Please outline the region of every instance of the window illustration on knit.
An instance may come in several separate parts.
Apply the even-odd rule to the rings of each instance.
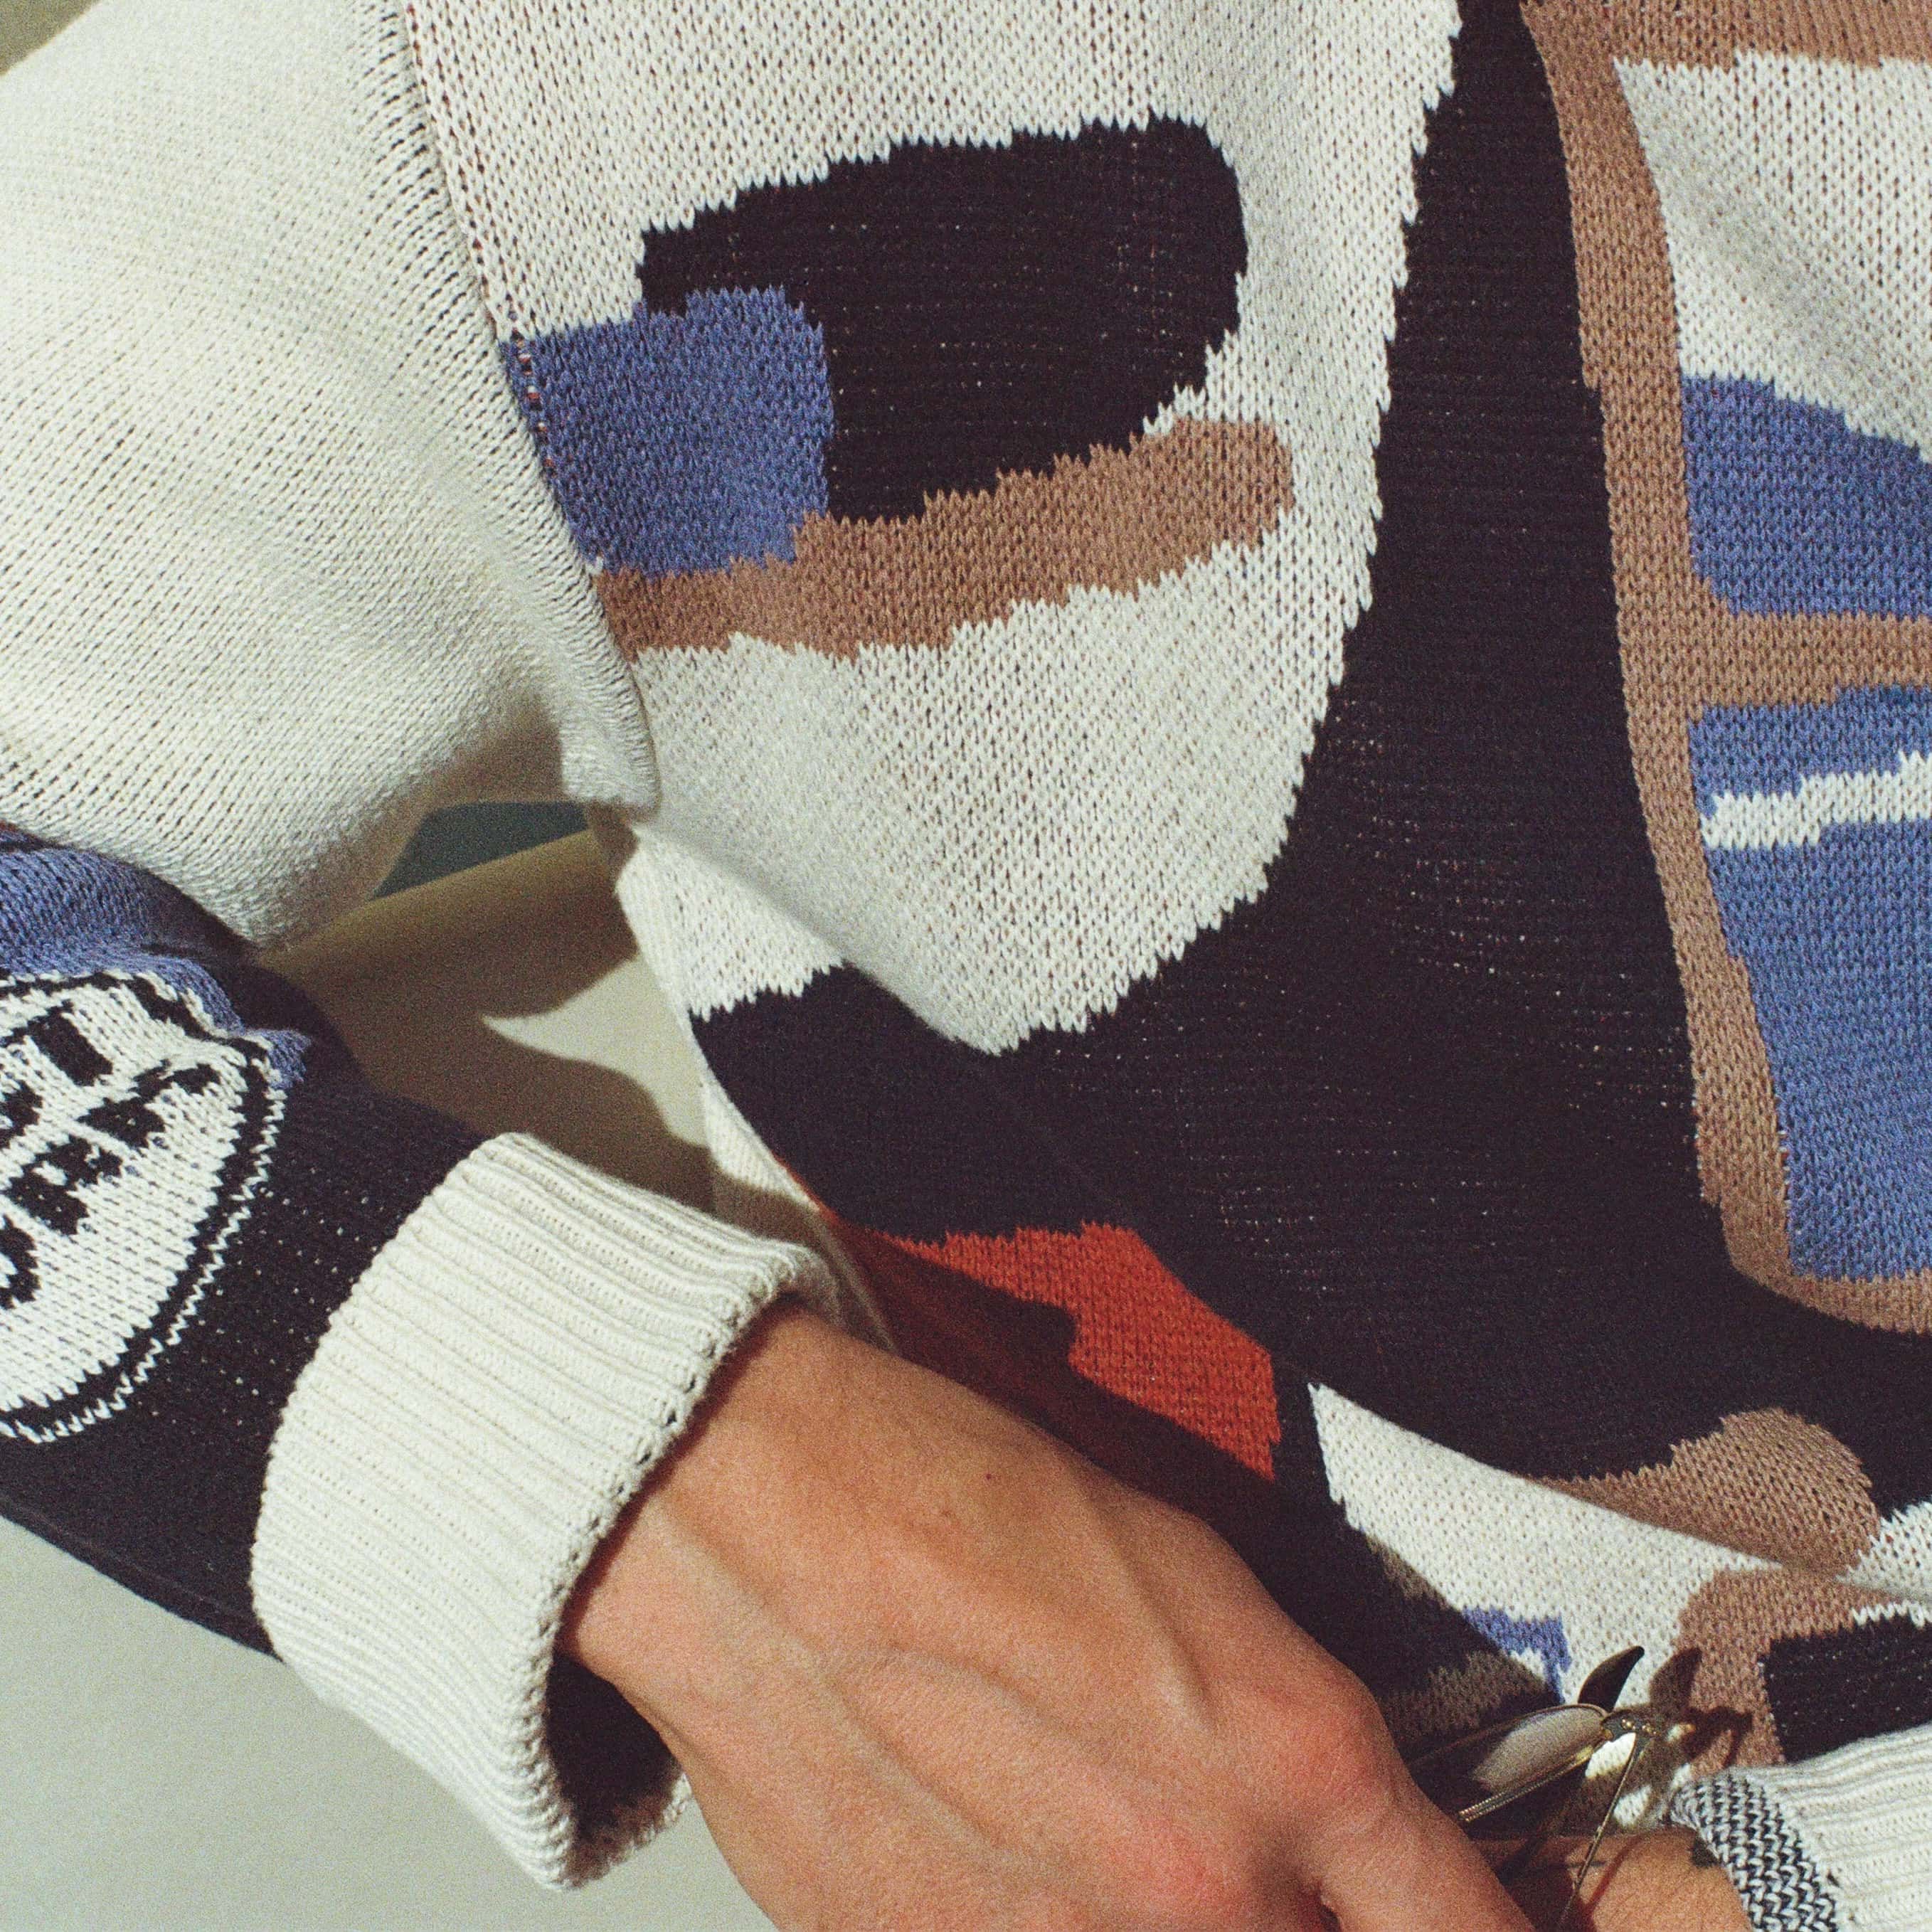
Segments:
[[[1922,166],[1883,158],[1932,136],[1932,65],[1921,59],[1822,60],[1798,47],[1740,46],[1725,66],[1624,62],[1618,72],[1658,197],[1672,279],[1691,554],[1697,570],[1728,610],[1742,615],[1838,614],[1932,619],[1932,180]]]
[[[1932,688],[1890,687],[1851,692],[1822,706],[1712,706],[1691,724],[1693,762],[1704,846],[1730,952],[1744,963],[1771,1064],[1786,1160],[1792,1264],[1807,1274],[1852,1280],[1902,1276],[1932,1266]]]
[[[1925,916],[1932,781],[1932,42],[1919,10],[1849,4],[1827,10],[1691,14],[1626,1],[1600,8],[1564,2],[1535,15],[1562,109],[1580,243],[1586,359],[1604,399],[1627,694],[1647,823],[1683,970],[1696,1095],[1700,1168],[1735,1261],[1761,1282],[1828,1314],[1887,1329],[1932,1330],[1932,1220],[1924,1205],[1932,1152],[1932,931]]]

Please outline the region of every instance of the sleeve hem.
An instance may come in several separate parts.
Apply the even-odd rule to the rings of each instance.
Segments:
[[[688,1420],[716,1370],[761,1312],[790,1292],[838,1319],[838,1292],[822,1260],[804,1248],[752,1235],[596,1172],[525,1136],[503,1135],[468,1155],[408,1218],[338,1311],[293,1392],[272,1447],[252,1562],[256,1610],[277,1652],[322,1699],[356,1714],[460,1798],[531,1877],[560,1888],[593,1880],[656,1832],[682,1798],[682,1779],[656,1738],[588,1674],[553,1670],[556,1636],[568,1596],[599,1544]]]
[[[1773,1802],[1737,1774],[1727,1772],[1697,1782],[1678,1795],[1670,1810],[1670,1821],[1694,1831],[1728,1874],[1754,1932],[1850,1932],[1840,1910],[1836,1888]]]
[[[1672,1820],[1696,1831],[1733,1877],[1754,1926],[1765,1932],[1917,1932],[1932,1921],[1932,1726],[1873,1738],[1800,1763],[1728,1772],[1686,1787],[1672,1805]]]

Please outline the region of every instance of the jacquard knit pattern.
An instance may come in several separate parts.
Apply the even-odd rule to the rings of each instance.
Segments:
[[[167,820],[143,772],[116,791],[109,760],[74,776],[92,688],[118,689],[93,634],[38,574],[25,626],[64,728],[43,728],[4,795],[22,824],[148,865],[251,935],[280,930],[304,867],[340,886],[421,806],[548,770],[596,818],[652,968],[688,1014],[705,1062],[721,1247],[528,1150],[483,1149],[451,1170],[394,1230],[290,1399],[257,1540],[277,1647],[470,1795],[542,1875],[568,1881],[646,1829],[665,1783],[646,1740],[611,1744],[628,1772],[569,1772],[526,1719],[570,1564],[661,1452],[722,1348],[772,1294],[796,1286],[850,1312],[860,1290],[915,1358],[1032,1416],[1122,1476],[1196,1511],[1379,1697],[1398,1738],[1416,1745],[1573,1690],[1604,1655],[1640,1642],[1684,1748],[1650,1759],[1633,1813],[1726,1766],[1759,1768],[1707,1790],[1700,1827],[1766,1928],[1932,1921],[1932,34],[1923,12],[1876,0],[369,0],[332,72],[386,75],[413,209],[430,173],[446,200],[412,230],[440,295],[364,359],[412,371],[382,449],[419,448],[440,492],[421,536],[371,548],[357,690],[394,668],[408,728],[331,769],[368,801],[244,892],[245,842],[216,863],[146,828]],[[573,1304],[634,1322],[650,1427],[546,1414],[568,1450],[555,1490],[512,1457],[514,1551],[472,1565],[473,1599],[516,1635],[487,1655],[446,1617],[365,1665],[330,1620],[384,1590],[416,1603],[429,1573],[398,1532],[370,1390],[459,1413],[466,1377],[512,1406],[517,1341],[538,1318],[479,1291],[468,1244],[542,1306],[556,1247]],[[156,611],[158,658],[186,694],[163,708],[234,766],[232,727],[188,672],[220,634]],[[334,586],[328,483],[362,460],[352,438],[315,464],[312,514],[277,526],[272,561],[292,581]],[[442,1644],[490,1714],[476,1739],[398,1715],[411,1661]],[[1831,1870],[1778,1776],[1856,1762],[1861,1792],[1832,1787]],[[294,648],[250,640],[265,688],[298,704]],[[270,741],[256,785],[285,802],[295,753]],[[446,650],[443,685],[412,675],[412,633]],[[855,1292],[768,1235],[806,1234]],[[480,540],[483,505],[514,503],[508,538]],[[400,1348],[424,1320],[440,1340],[419,1365]],[[326,1546],[339,1568],[311,1578],[294,1552]]]
[[[289,987],[248,966],[232,940],[178,893],[135,870],[0,828],[0,1489],[15,1516],[170,1608],[263,1649],[269,1646],[252,1610],[250,1556],[270,1448],[294,1382],[340,1303],[410,1212],[478,1140],[454,1123],[362,1085],[327,1024]]]
[[[1828,1876],[1820,1871],[1772,1802],[1750,1783],[1728,1774],[1702,1780],[1682,1795],[1672,1809],[1675,1820],[1698,1831],[1718,1852],[1754,1927],[1778,1928],[1778,1932],[1846,1932]]]

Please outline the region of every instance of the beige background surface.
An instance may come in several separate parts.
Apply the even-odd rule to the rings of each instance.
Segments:
[[[52,34],[68,20],[84,10],[89,0],[0,0],[0,70],[14,62]]]
[[[624,1927],[627,1932],[754,1932],[768,1925],[718,1858],[694,1807],[665,1838],[598,1885],[574,1895],[546,1893],[523,1875],[442,1790],[350,1718],[323,1706],[282,1666],[166,1614],[0,1520],[0,1927],[6,1932],[255,1932]],[[631,945],[586,835],[376,902],[288,962],[342,1028],[371,1076],[491,1130],[520,1126],[622,1176],[693,1198],[702,1172],[687,1048]],[[22,57],[83,8],[86,0],[0,0],[0,69]]]

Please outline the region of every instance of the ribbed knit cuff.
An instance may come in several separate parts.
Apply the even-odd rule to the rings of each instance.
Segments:
[[[836,1316],[837,1293],[825,1265],[807,1249],[762,1238],[598,1173],[526,1136],[492,1139],[458,1164],[385,1246],[333,1320],[296,1384],[273,1445],[252,1563],[256,1610],[278,1652],[324,1700],[350,1710],[457,1795],[534,1879],[562,1888],[596,1877],[662,1825],[680,1787],[679,1772],[653,1734],[606,1685],[554,1653],[562,1610],[598,1545],[689,1418],[713,1372],[759,1312],[788,1291]]]
[[[1932,1923],[1932,1727],[1876,1738],[1801,1763],[1726,1772],[1686,1787],[1672,1802],[1672,1820],[1696,1831],[1733,1878],[1756,1932],[1924,1932]]]

